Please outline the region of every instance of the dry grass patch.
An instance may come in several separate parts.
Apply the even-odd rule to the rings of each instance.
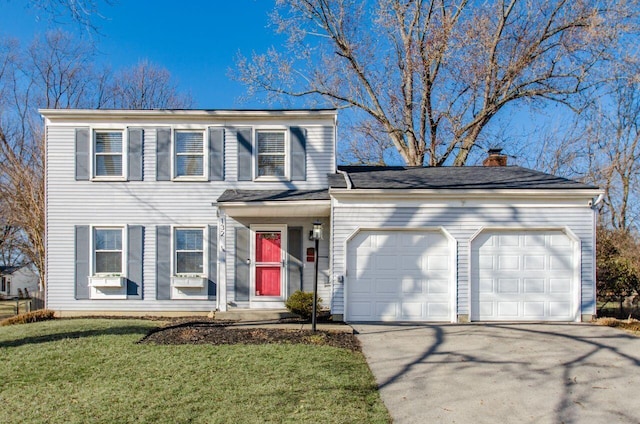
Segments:
[[[6,326],[20,324],[33,323],[43,321],[51,320],[55,318],[55,313],[54,311],[43,309],[45,310],[40,310],[21,314],[8,318],[4,319],[0,321],[0,326]]]
[[[640,335],[640,321],[636,319],[630,318],[632,319],[622,320],[618,319],[609,317],[600,318],[595,321],[596,324],[601,325],[618,328],[628,331],[636,335]]]

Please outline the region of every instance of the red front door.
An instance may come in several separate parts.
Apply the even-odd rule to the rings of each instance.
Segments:
[[[281,296],[281,273],[282,269],[281,236],[281,231],[261,231],[256,232],[255,253],[255,296],[273,296],[277,297]]]

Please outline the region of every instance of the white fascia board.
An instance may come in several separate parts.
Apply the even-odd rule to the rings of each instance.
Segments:
[[[461,189],[457,190],[419,189],[404,190],[392,189],[329,189],[330,196],[340,201],[373,202],[404,201],[429,200],[441,200],[445,201],[454,200],[479,200],[483,201],[520,200],[524,202],[551,200],[556,201],[560,200],[589,202],[604,191],[597,189],[541,189],[537,190],[511,189],[479,189],[467,190]]]
[[[330,200],[318,200],[314,201],[276,201],[254,202],[229,202],[219,203],[217,207],[228,216],[233,218],[242,217],[281,217],[285,218],[302,217],[328,217],[330,214],[331,204]]]
[[[60,121],[64,122],[74,120],[89,120],[146,121],[150,120],[157,121],[198,120],[214,118],[219,119],[291,118],[324,119],[329,119],[331,123],[335,122],[338,110],[330,109],[308,110],[301,109],[297,110],[171,110],[160,109],[156,110],[110,110],[104,109],[100,110],[92,109],[40,109],[39,113],[49,122]]]

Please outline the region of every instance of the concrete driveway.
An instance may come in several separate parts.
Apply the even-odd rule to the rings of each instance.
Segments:
[[[585,324],[477,324],[415,325],[355,324],[355,329],[362,344],[364,353],[380,388],[381,396],[396,423],[640,423],[640,338],[616,329]]]

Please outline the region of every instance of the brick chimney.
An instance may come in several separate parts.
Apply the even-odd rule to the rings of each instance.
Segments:
[[[489,167],[502,166],[507,166],[507,156],[502,154],[501,155],[502,149],[500,148],[493,148],[489,149],[487,158],[483,162],[483,166]]]

